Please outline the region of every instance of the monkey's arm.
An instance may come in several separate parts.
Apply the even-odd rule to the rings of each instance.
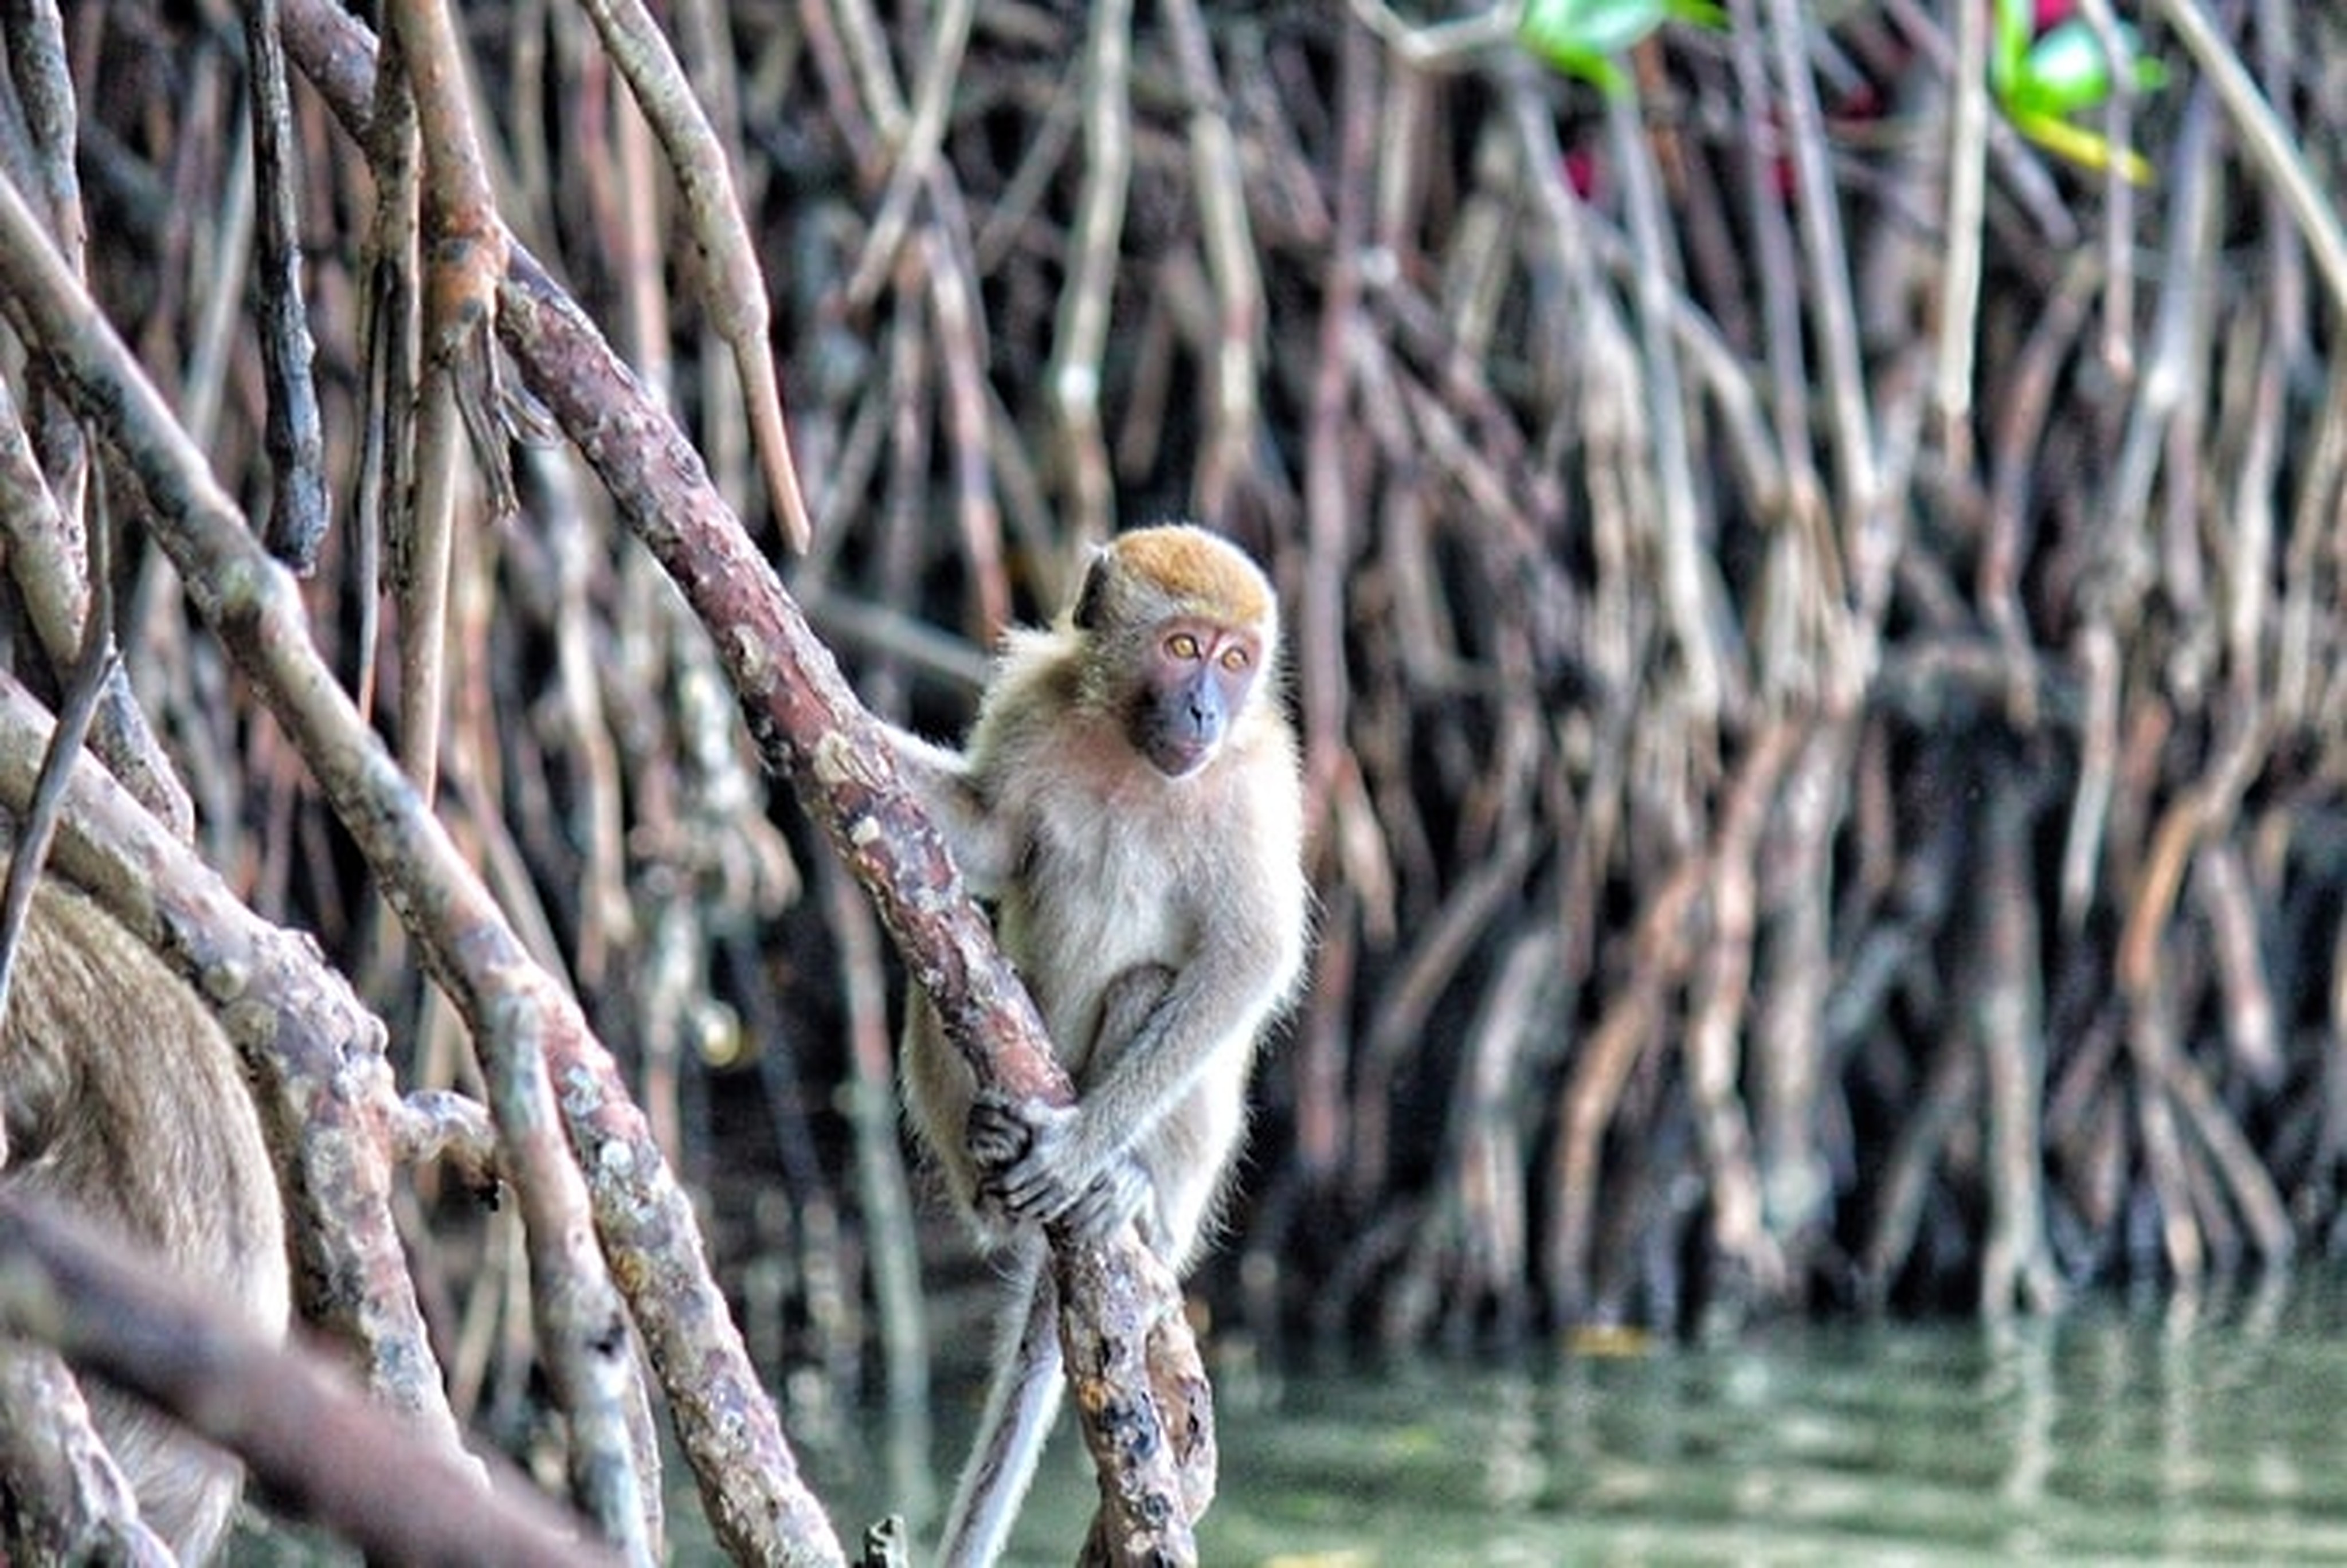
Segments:
[[[979,897],[999,897],[1017,862],[1016,834],[1004,815],[989,806],[966,754],[935,744],[896,725],[882,725],[900,772],[947,842],[962,874]]]

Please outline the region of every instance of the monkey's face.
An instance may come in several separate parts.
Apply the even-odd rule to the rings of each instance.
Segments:
[[[1129,723],[1133,745],[1161,773],[1170,778],[1183,778],[1203,768],[1212,758],[1249,696],[1263,652],[1258,640],[1246,630],[1194,618],[1176,618],[1163,622],[1143,661]]]

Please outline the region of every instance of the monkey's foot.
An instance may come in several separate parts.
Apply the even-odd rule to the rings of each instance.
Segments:
[[[1087,1242],[1103,1241],[1144,1213],[1152,1196],[1152,1186],[1146,1171],[1133,1155],[1122,1153],[1078,1196],[1074,1204],[1057,1217],[1057,1223],[1068,1229],[1077,1240]]]
[[[1032,1102],[1022,1105],[984,1097],[971,1104],[964,1137],[976,1171],[976,1194],[980,1206],[1019,1223],[1065,1226],[1082,1240],[1102,1240],[1141,1214],[1149,1202],[1152,1188],[1146,1171],[1130,1152],[1118,1152],[1098,1169],[1081,1151],[1073,1135],[1079,1118],[1076,1111]]]

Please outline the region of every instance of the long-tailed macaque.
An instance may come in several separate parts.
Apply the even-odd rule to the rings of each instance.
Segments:
[[[236,1053],[210,1010],[155,954],[88,899],[50,881],[36,889],[15,957],[7,1015],[0,1024],[0,1181],[58,1199],[186,1277],[240,1305],[255,1322],[282,1332],[289,1314],[289,1275],[279,1191]],[[200,1562],[217,1547],[232,1516],[242,1479],[236,1461],[142,1404],[95,1384],[85,1387],[97,1430],[134,1489],[144,1520],[184,1562]]]
[[[1270,584],[1245,554],[1200,528],[1178,524],[1120,535],[1094,557],[1075,603],[1052,629],[1010,635],[963,753],[894,733],[901,764],[931,809],[975,892],[995,902],[999,939],[1032,993],[1079,1096],[1069,1110],[984,1102],[924,999],[909,1007],[902,1070],[911,1116],[956,1196],[991,1237],[1010,1243],[1020,1293],[981,1428],[946,1524],[940,1561],[958,1568],[998,1557],[1055,1412],[1064,1380],[1040,1225],[1056,1222],[1094,1237],[1137,1220],[1143,1237],[1177,1273],[1189,1266],[1211,1221],[1244,1129],[1245,1089],[1260,1034],[1293,992],[1304,961],[1308,916],[1296,746],[1276,690],[1277,611]]]

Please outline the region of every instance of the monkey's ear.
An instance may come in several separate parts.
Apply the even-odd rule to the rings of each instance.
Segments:
[[[1101,620],[1108,589],[1112,553],[1106,546],[1094,548],[1072,612],[1072,624],[1076,629],[1088,631],[1096,630]]]

